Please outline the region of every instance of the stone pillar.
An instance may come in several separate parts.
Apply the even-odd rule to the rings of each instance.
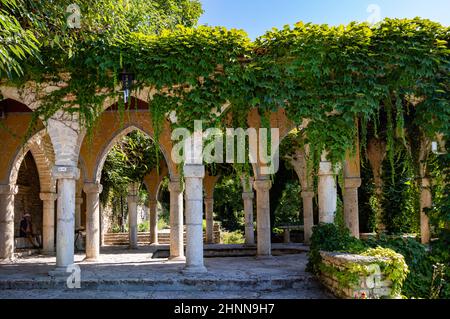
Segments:
[[[103,188],[101,184],[95,183],[86,183],[83,189],[86,194],[86,261],[95,261],[99,258],[100,252],[100,194]]]
[[[358,198],[358,189],[361,185],[361,178],[345,178],[344,183],[345,188],[344,193],[344,217],[346,226],[354,237],[359,238],[359,221]]]
[[[57,182],[58,195],[57,200],[57,224],[56,247],[56,271],[59,272],[65,273],[67,266],[74,264],[74,256],[75,210],[76,182],[81,174],[77,167],[69,166],[55,166],[52,172],[54,177]]]
[[[15,185],[0,185],[0,261],[12,261],[14,258],[14,197],[18,191],[18,187]]]
[[[214,242],[214,220],[213,215],[214,199],[212,198],[205,198],[204,203],[205,203],[205,207],[206,227],[206,243],[209,244],[213,244]]]
[[[334,172],[332,163],[326,160],[326,156],[323,155],[320,163],[319,174],[318,190],[319,208],[319,223],[333,223],[337,206],[337,193],[335,173]]]
[[[288,228],[284,229],[283,236],[283,241],[285,244],[289,244],[291,242],[290,237],[290,230],[291,229]]]
[[[75,228],[76,230],[81,228],[81,206],[83,203],[83,196],[82,198],[80,194],[79,196],[76,197],[75,206]]]
[[[183,187],[180,180],[174,180],[169,183],[170,199],[170,260],[183,261],[185,260],[184,253],[184,240],[183,235],[184,231],[183,220],[183,210],[184,206],[183,201]]]
[[[255,241],[254,234],[254,229],[253,206],[253,200],[254,196],[252,184],[253,184],[253,178],[242,178],[241,180],[243,188],[243,192],[242,196],[244,204],[245,222],[245,245],[254,245]]]
[[[271,256],[271,238],[270,215],[270,197],[269,191],[272,185],[270,180],[256,180],[254,183],[254,187],[257,193],[257,199],[256,203],[257,209],[257,256],[262,257]]]
[[[204,265],[203,254],[203,231],[202,227],[203,215],[203,179],[205,175],[205,168],[203,165],[195,164],[189,164],[184,166],[184,174],[186,189],[186,267],[184,268],[184,272],[192,273],[205,272],[207,271]]]
[[[128,207],[129,241],[129,249],[138,249],[138,235],[137,216],[138,194],[139,187],[139,183],[133,183],[129,185],[128,192],[127,203],[128,201]]]
[[[313,212],[313,204],[314,192],[310,191],[303,191],[301,192],[303,208],[304,222],[304,243],[306,244],[310,244],[310,242],[313,230],[314,223]]]
[[[57,198],[57,193],[40,193],[40,198],[43,202],[43,248],[42,253],[44,254],[53,255],[55,252],[55,225],[54,221],[55,213],[55,202]]]
[[[149,200],[149,211],[150,239],[150,244],[158,244],[158,217],[157,206],[158,202],[155,200]]]
[[[421,240],[422,244],[429,244],[431,238],[430,231],[429,218],[425,212],[424,209],[432,207],[432,196],[430,186],[431,186],[429,178],[422,178],[421,188],[420,203],[420,222]]]

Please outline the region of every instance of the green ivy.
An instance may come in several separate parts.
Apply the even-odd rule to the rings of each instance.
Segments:
[[[196,28],[181,26],[155,33],[128,27],[114,29],[114,34],[83,31],[83,36],[70,45],[70,52],[49,44],[43,44],[40,49],[41,60],[29,59],[23,62],[24,76],[14,81],[19,86],[29,79],[40,83],[49,78],[57,82],[59,72],[66,71],[72,75],[67,87],[49,95],[35,114],[47,119],[64,106],[68,112],[81,114],[80,120],[88,130],[93,127],[106,97],[121,96],[114,88],[122,65],[135,74],[134,92],[148,86],[156,88],[157,92],[149,106],[155,118],[155,123],[160,125],[164,114],[176,110],[179,121],[176,125],[191,128],[194,120],[205,120],[207,125],[218,126],[230,114],[244,119],[250,108],[257,107],[264,120],[268,112],[284,108],[289,118],[299,126],[305,118],[311,119],[305,131],[306,142],[312,146],[311,154],[320,154],[325,147],[329,152],[329,159],[335,163],[342,161],[347,151],[354,149],[356,132],[355,119],[366,125],[383,110],[389,113],[388,140],[392,142],[392,136],[406,124],[404,116],[409,108],[417,108],[416,116],[412,120],[430,137],[445,130],[450,118],[448,103],[449,71],[449,29],[430,20],[416,19],[387,19],[372,28],[364,23],[351,23],[345,27],[297,23],[294,27],[270,31],[252,43],[244,32],[217,27],[200,26]],[[211,113],[212,108],[220,109],[228,100],[233,106],[224,114],[217,116]],[[77,97],[70,106],[61,101],[69,93]],[[420,104],[412,104],[410,96],[421,97]],[[98,95],[98,89],[103,87],[110,90]],[[395,146],[390,143],[389,151]]]

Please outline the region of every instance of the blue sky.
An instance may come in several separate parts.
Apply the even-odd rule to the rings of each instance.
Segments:
[[[244,29],[253,40],[273,27],[281,28],[287,24],[293,24],[299,21],[330,24],[331,25],[346,24],[352,21],[366,21],[373,13],[367,13],[368,6],[375,3],[380,9],[380,18],[389,17],[410,18],[418,16],[440,22],[445,25],[450,25],[450,0],[201,0],[205,12],[198,24],[207,24],[211,26],[224,26],[228,28]]]

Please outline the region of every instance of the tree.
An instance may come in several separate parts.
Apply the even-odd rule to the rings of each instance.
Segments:
[[[22,73],[20,62],[28,56],[37,56],[38,47],[37,46],[38,41],[31,30],[25,30],[21,25],[14,15],[11,15],[11,12],[19,13],[22,9],[16,0],[0,0],[1,7],[0,8],[0,78],[4,77],[4,72],[9,78],[15,75],[21,75]]]
[[[35,57],[44,56],[44,66],[50,67],[54,64],[64,66],[67,60],[76,54],[77,50],[84,50],[80,43],[98,40],[106,42],[128,33],[135,32],[147,34],[155,34],[164,29],[172,29],[179,25],[194,26],[203,12],[199,0],[104,0],[78,0],[74,8],[74,0],[37,1],[31,0],[0,0],[3,7],[0,11],[0,70],[10,74],[14,71],[18,75],[22,74],[20,62],[27,54]]]

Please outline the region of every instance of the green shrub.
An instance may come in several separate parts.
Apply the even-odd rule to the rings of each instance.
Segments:
[[[401,252],[405,253],[408,257],[414,259],[414,253],[408,253],[407,249],[399,249],[400,245],[395,246],[386,244],[383,247],[383,242],[379,243],[374,240],[366,242],[351,236],[349,230],[343,227],[338,226],[334,224],[320,224],[313,228],[313,236],[312,234],[307,270],[315,274],[319,274],[321,270],[322,260],[320,255],[320,251],[341,252],[378,257],[387,257],[391,259],[388,262],[380,263],[380,267],[387,276],[393,283],[392,295],[396,295],[403,294],[402,287],[406,279],[409,278],[408,273],[408,266],[405,258]]]
[[[399,296],[402,292],[402,287],[405,280],[409,272],[404,256],[400,254],[389,248],[384,248],[379,246],[375,248],[371,248],[361,254],[364,256],[385,257],[389,259],[384,262],[379,263],[381,271],[385,274],[386,278],[392,282],[392,289],[391,296]]]
[[[141,223],[138,226],[138,232],[149,232],[150,227],[149,225],[149,221],[145,221]]]
[[[221,242],[224,244],[243,244],[245,241],[245,239],[243,235],[240,231],[236,231],[232,232],[222,232],[221,235]]]
[[[121,232],[121,228],[120,225],[114,225],[112,228],[112,233],[119,233]]]
[[[408,298],[431,298],[433,287],[433,278],[434,266],[440,263],[449,265],[449,243],[445,241],[445,235],[441,235],[441,239],[431,245],[431,250],[427,250],[426,246],[411,238],[390,238],[383,236],[376,240],[372,239],[367,241],[367,244],[372,247],[380,246],[391,249],[403,255],[410,271],[403,285],[402,294]],[[450,272],[449,267],[445,267],[444,272],[443,284],[440,296],[443,298],[449,298],[449,284]]]
[[[158,222],[158,230],[160,230],[169,229],[170,227],[165,220],[166,219],[159,219]]]
[[[345,228],[339,227],[334,224],[319,224],[313,228],[313,233],[311,238],[311,242],[309,256],[309,261],[307,266],[307,270],[315,274],[319,273],[319,267],[321,260],[320,251],[359,253],[363,252],[364,250],[368,248],[365,243],[351,236],[349,231]]]

